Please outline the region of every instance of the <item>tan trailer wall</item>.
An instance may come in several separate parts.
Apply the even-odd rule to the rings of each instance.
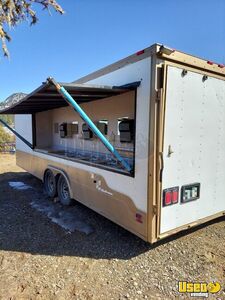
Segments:
[[[46,112],[37,113],[36,116],[36,139],[37,147],[40,148],[48,148],[52,147],[53,140],[52,131],[52,111],[44,111]]]
[[[102,152],[107,151],[98,138],[94,138],[90,140],[84,140],[82,137],[82,125],[84,122],[73,108],[69,107],[61,108],[50,111],[38,113],[36,117],[37,139],[37,148],[42,148],[46,149],[50,148],[67,150],[76,148]],[[82,104],[81,106],[91,119],[95,122],[102,120],[108,120],[108,132],[107,137],[114,146],[123,148],[133,150],[133,143],[120,143],[118,132],[118,119],[120,118],[127,117],[133,119],[135,116],[135,92],[132,91],[125,94]],[[60,134],[54,132],[54,124],[58,123],[59,125],[64,122],[70,123],[75,122],[79,122],[79,134],[75,134],[72,138],[60,138]]]

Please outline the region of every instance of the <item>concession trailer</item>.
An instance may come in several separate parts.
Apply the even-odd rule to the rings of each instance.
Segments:
[[[153,243],[163,238],[218,217],[225,214],[225,66],[192,56],[159,44],[155,44],[109,66],[71,83],[57,83],[53,78],[49,78],[39,87],[16,104],[1,111],[1,114],[15,114],[16,153],[18,165],[43,181],[45,190],[50,198],[58,197],[62,204],[69,205],[76,200],[130,231],[146,241]]]

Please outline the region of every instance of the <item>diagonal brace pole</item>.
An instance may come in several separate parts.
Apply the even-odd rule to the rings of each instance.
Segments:
[[[6,127],[7,127],[10,131],[22,141],[29,147],[32,149],[34,149],[33,145],[24,138],[11,127],[4,121],[1,119],[0,118],[0,123],[4,124],[2,125]]]

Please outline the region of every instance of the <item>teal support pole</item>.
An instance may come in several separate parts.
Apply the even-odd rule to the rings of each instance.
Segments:
[[[66,90],[65,88],[61,86],[52,78],[48,78],[47,80],[55,86],[58,91],[63,97],[78,113],[83,120],[87,123],[90,128],[94,133],[102,142],[105,146],[118,160],[125,169],[129,172],[133,171],[132,170],[131,166],[124,160],[118,152],[113,146],[105,137],[93,122],[79,105]]]

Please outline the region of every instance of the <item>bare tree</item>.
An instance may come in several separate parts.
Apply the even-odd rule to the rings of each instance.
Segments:
[[[61,6],[54,0],[0,0],[0,37],[2,44],[2,49],[5,56],[10,56],[7,47],[6,42],[12,40],[6,28],[14,27],[23,21],[27,20],[30,22],[30,26],[36,24],[38,20],[35,10],[33,8],[34,4],[38,4],[44,8],[48,10],[52,7],[53,9],[61,14],[65,13],[64,12]]]

